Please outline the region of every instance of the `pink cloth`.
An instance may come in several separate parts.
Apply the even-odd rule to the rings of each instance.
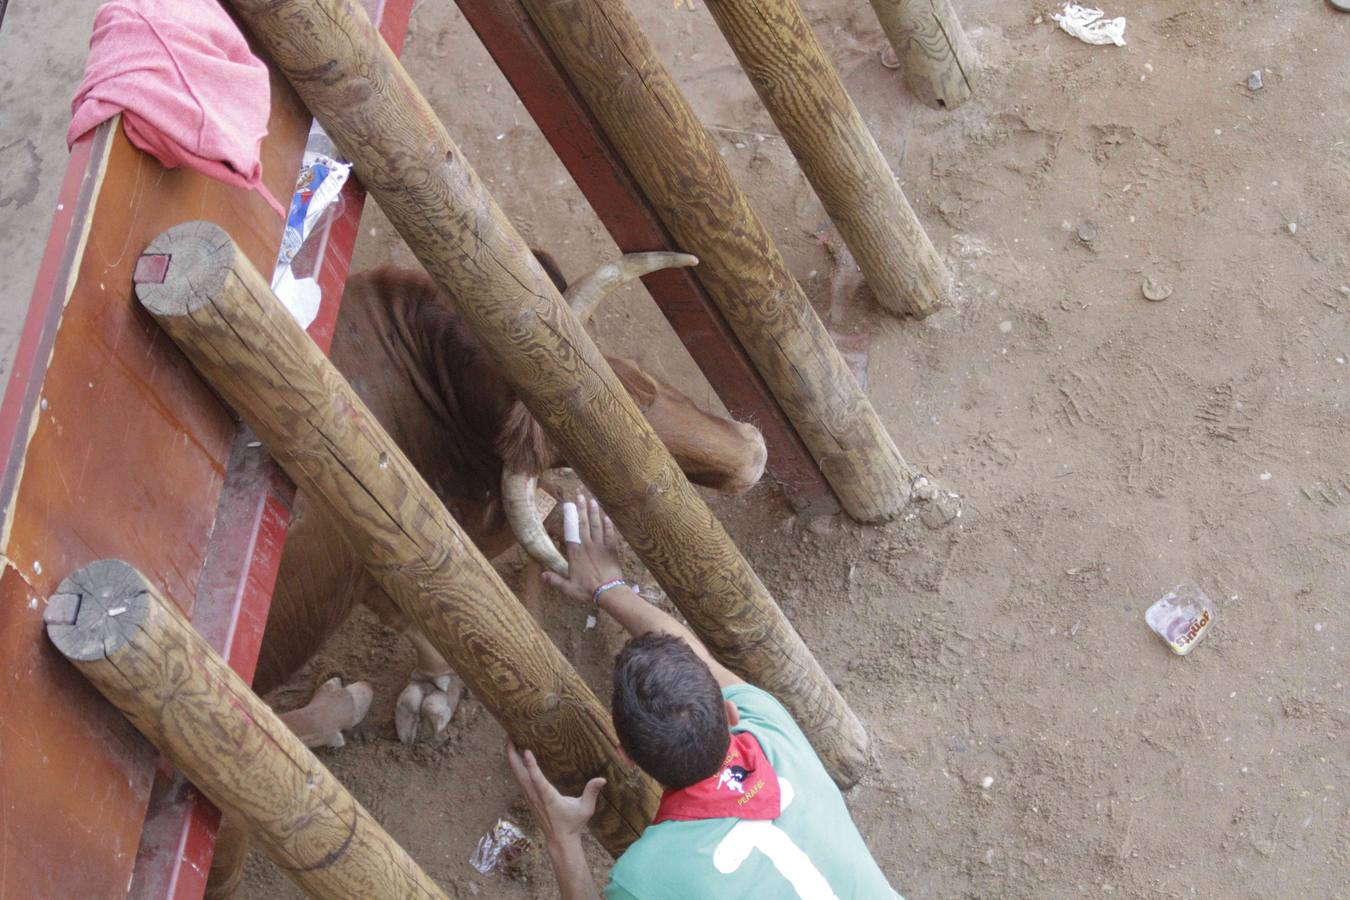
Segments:
[[[67,135],[68,145],[102,122],[122,111],[124,129],[131,142],[170,168],[183,165],[226,183],[258,191],[284,219],[286,211],[261,183],[260,143],[266,134],[270,108],[270,87],[267,67],[252,53],[236,25],[215,0],[108,0],[97,11],[84,78],[72,102],[72,118]]]

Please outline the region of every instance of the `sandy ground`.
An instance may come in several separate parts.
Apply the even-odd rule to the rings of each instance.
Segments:
[[[985,66],[979,98],[949,114],[921,108],[876,57],[884,42],[867,5],[811,2],[812,21],[959,284],[959,301],[921,324],[880,315],[852,271],[835,272],[828,221],[703,7],[637,0],[637,12],[832,329],[871,335],[871,398],[908,458],[964,497],[963,517],[940,531],[910,520],[868,529],[838,519],[796,520],[771,485],[716,505],[732,533],[872,733],[878,765],[848,799],[863,833],[895,885],[910,898],[1115,896],[1260,898],[1350,896],[1346,665],[1350,482],[1345,423],[1350,285],[1350,20],[1316,0],[1171,3],[1143,0],[1108,11],[1129,16],[1128,47],[1086,47],[1039,19],[1050,7],[976,0],[958,4]],[[453,897],[554,895],[546,858],[533,852],[506,873],[479,876],[467,863],[476,839],[501,815],[534,829],[502,765],[500,730],[480,704],[466,700],[443,747],[403,748],[393,735],[392,702],[413,660],[404,641],[363,615],[276,702],[293,706],[321,671],[373,679],[378,697],[367,722],[325,760]],[[553,251],[573,278],[615,249],[452,3],[418,5],[404,58],[417,80],[527,238]],[[605,348],[625,352],[705,402],[711,394],[646,296],[635,289],[602,309],[595,331]],[[1194,579],[1218,604],[1219,623],[1190,657],[1176,658],[1143,625],[1146,606],[1181,579]],[[531,591],[528,603],[602,696],[618,631],[582,632],[579,614]],[[412,260],[373,207],[364,222],[359,265]],[[243,894],[248,899],[299,896],[268,862],[254,855]],[[20,208],[0,190],[6,237],[49,213],[35,201]],[[1140,296],[1148,276],[1174,289],[1160,304]],[[1244,86],[1254,69],[1264,73],[1260,92]],[[503,568],[524,587],[518,563]]]
[[[3,19],[0,23],[0,221],[0,246],[5,253],[4,277],[0,279],[0,384],[6,383],[42,252],[46,243],[68,157],[65,141],[72,95],[82,75],[97,0],[61,0],[49,3],[18,2],[0,3]]]

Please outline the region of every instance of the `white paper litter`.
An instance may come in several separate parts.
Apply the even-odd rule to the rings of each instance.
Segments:
[[[1126,19],[1122,16],[1106,20],[1103,10],[1085,7],[1072,3],[1066,3],[1062,13],[1051,15],[1053,19],[1063,31],[1089,44],[1125,46]]]
[[[271,285],[273,292],[302,327],[307,329],[316,317],[322,302],[322,291],[314,277],[295,278],[290,264],[278,268]]]

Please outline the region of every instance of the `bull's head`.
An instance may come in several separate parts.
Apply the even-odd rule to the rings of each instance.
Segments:
[[[768,454],[758,428],[703,411],[682,393],[647,374],[632,360],[607,356],[609,364],[690,481],[724,492],[739,493],[751,488],[761,477]],[[569,565],[546,532],[538,515],[534,497],[543,467],[512,465],[511,454],[503,454],[502,499],[505,514],[515,535],[528,554],[546,568],[565,576]],[[589,320],[602,297],[637,277],[665,268],[697,265],[697,258],[687,254],[656,252],[628,254],[596,270],[563,291],[564,300],[583,323]],[[556,281],[562,281],[550,259],[541,254],[541,261]]]

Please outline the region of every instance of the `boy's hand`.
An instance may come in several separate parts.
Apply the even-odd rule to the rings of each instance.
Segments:
[[[602,513],[597,502],[578,494],[576,501],[580,543],[566,543],[569,568],[569,576],[565,579],[552,572],[543,573],[544,582],[573,600],[589,604],[596,588],[609,581],[622,579],[623,575],[619,560],[616,533],[612,521]]]
[[[527,750],[522,755],[508,738],[506,747],[509,766],[516,781],[533,811],[551,849],[579,836],[594,813],[598,796],[607,780],[599,777],[589,780],[579,797],[563,796],[542,773],[532,752]]]

